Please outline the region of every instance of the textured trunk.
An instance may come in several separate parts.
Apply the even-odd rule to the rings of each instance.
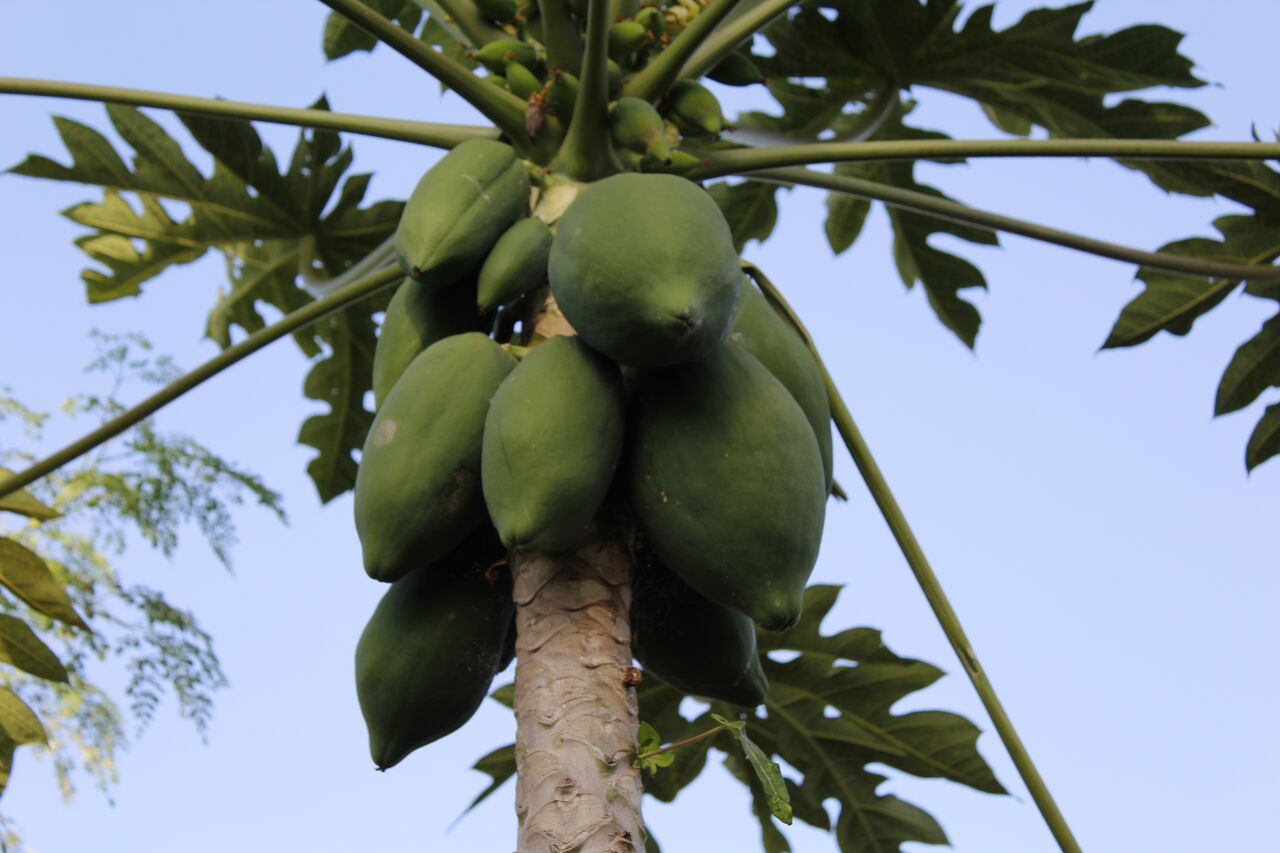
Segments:
[[[639,771],[632,766],[638,721],[637,703],[632,679],[629,618],[631,565],[628,550],[612,539],[590,541],[571,555],[521,557],[514,567],[514,593],[517,606],[517,663],[515,691],[517,790],[520,853],[635,853],[644,849],[643,822],[640,813],[642,786]]]

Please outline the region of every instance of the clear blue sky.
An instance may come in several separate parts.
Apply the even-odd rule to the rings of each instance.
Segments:
[[[769,245],[747,250],[783,286],[809,324],[1022,734],[1087,851],[1262,851],[1272,847],[1280,744],[1273,735],[1280,629],[1274,531],[1280,496],[1280,461],[1245,477],[1242,449],[1261,407],[1221,420],[1210,418],[1216,381],[1232,352],[1270,313],[1259,301],[1232,297],[1183,340],[1163,336],[1136,351],[1097,352],[1119,309],[1138,291],[1128,267],[1006,237],[1002,249],[962,248],[989,276],[977,353],[971,355],[934,321],[919,290],[905,292],[892,266],[882,212],[852,251],[834,260],[821,237],[822,195],[799,189],[783,198],[783,222]],[[25,747],[3,805],[41,852],[221,853],[226,850],[506,851],[515,845],[510,786],[449,832],[445,829],[487,780],[468,765],[512,736],[510,714],[491,703],[463,730],[384,775],[373,772],[352,687],[353,642],[383,589],[362,574],[348,497],[321,508],[303,471],[311,450],[293,444],[300,421],[316,409],[301,396],[304,361],[285,341],[167,409],[160,425],[193,433],[286,493],[291,527],[245,511],[233,577],[194,543],[168,562],[137,547],[122,566],[129,579],[162,586],[176,602],[193,607],[214,636],[233,687],[220,695],[207,746],[168,710],[121,759],[113,803],[89,788],[62,806],[49,764]],[[389,50],[325,65],[318,50],[323,7],[306,2],[133,3],[9,4],[0,33],[0,73],[141,87],[300,106],[326,91],[336,110],[470,122],[468,111]],[[0,383],[39,408],[86,386],[87,330],[142,331],[189,368],[216,351],[200,334],[223,273],[213,257],[149,284],[145,298],[87,308],[79,278],[83,257],[69,243],[81,231],[55,212],[94,195],[86,189],[0,176],[0,254],[5,258]],[[837,475],[853,499],[831,506],[816,580],[849,586],[829,627],[878,626],[895,652],[932,661],[952,674],[902,707],[956,709],[985,729],[979,747],[1015,796],[999,798],[891,772],[887,787],[935,814],[961,853],[1029,853],[1054,847],[847,457],[837,453]],[[1104,163],[1053,161],[922,167],[922,174],[964,201],[1145,248],[1205,230],[1229,205],[1166,197],[1141,177]],[[1145,2],[1104,0],[1085,22],[1091,32],[1154,19],[1189,33],[1185,48],[1214,87],[1173,94],[1218,122],[1197,139],[1241,139],[1279,127],[1272,43],[1280,14],[1271,0]],[[647,818],[668,853],[756,849],[758,836],[741,789],[715,768],[675,806],[647,805]],[[11,165],[31,151],[61,156],[50,112],[105,126],[99,106],[0,97],[0,164]],[[404,144],[356,138],[357,169],[378,171],[369,197],[403,196],[436,154]],[[963,137],[995,135],[972,107],[926,92],[915,121]],[[788,833],[802,853],[835,850],[824,834],[798,827]],[[1002,26],[1036,3],[1001,0],[995,17]],[[291,147],[294,130],[265,130],[270,139]]]

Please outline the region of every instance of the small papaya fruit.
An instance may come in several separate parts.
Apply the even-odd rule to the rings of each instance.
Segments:
[[[671,155],[667,145],[665,123],[659,113],[648,101],[634,97],[621,97],[609,109],[609,126],[612,140],[619,149],[665,161]]]
[[[470,139],[451,150],[420,179],[404,208],[395,237],[396,255],[401,266],[410,277],[430,285],[443,286],[453,284],[477,268],[498,237],[527,210],[531,190],[525,167],[512,147],[493,140]]]
[[[832,451],[831,414],[822,372],[800,335],[769,303],[763,294],[752,284],[743,282],[737,312],[727,340],[743,347],[760,361],[787,389],[799,405],[813,429],[821,454],[828,492],[832,483]]]
[[[681,80],[672,87],[667,99],[668,117],[685,136],[717,135],[724,129],[726,124],[718,101],[710,91],[700,84],[691,80]]]
[[[631,609],[632,651],[646,672],[688,694],[729,702],[743,707],[754,708],[763,702],[768,692],[768,682],[760,662],[754,625],[748,617],[736,610],[716,603],[697,593],[658,561],[643,553],[637,555]]]
[[[516,0],[475,0],[478,11],[485,17],[496,22],[503,24],[511,22],[516,16],[518,9]]]
[[[619,363],[637,367],[659,367],[702,358],[718,346],[731,322],[742,277],[728,224],[712,198],[696,184],[674,175],[623,173],[597,181],[582,192],[561,218],[552,246],[549,267],[550,286],[561,312],[586,343]]]
[[[558,71],[553,73],[547,93],[547,101],[550,112],[564,124],[568,124],[571,120],[579,86],[578,78],[567,72]]]
[[[646,6],[636,13],[634,20],[646,29],[654,39],[660,38],[665,31],[665,23],[662,10],[655,6]]]
[[[711,80],[726,85],[740,87],[765,82],[765,78],[749,56],[737,51],[729,53],[714,67],[706,74]]]
[[[645,44],[648,31],[643,25],[633,20],[625,20],[613,23],[608,30],[608,53],[609,57],[621,63],[627,62],[631,56]]]
[[[448,553],[483,520],[484,510],[480,486],[480,456],[484,422],[492,395],[517,362],[484,334],[473,332],[444,338],[429,347],[411,362],[379,408],[364,444],[354,490],[355,519],[367,573],[375,579],[390,582]]]
[[[380,406],[399,377],[418,354],[437,341],[449,336],[479,329],[483,322],[475,306],[474,289],[469,285],[446,288],[430,287],[407,278],[399,287],[389,302],[376,344],[372,372],[372,382],[376,408]]]
[[[496,74],[504,73],[507,63],[517,62],[529,68],[533,67],[537,60],[536,52],[533,46],[517,39],[506,38],[495,40],[484,45],[475,52],[475,59],[488,70]]]
[[[525,218],[516,222],[499,239],[481,267],[478,282],[476,304],[480,311],[486,312],[509,302],[538,285],[547,275],[548,260],[553,236],[547,225],[537,218]]]
[[[742,347],[726,343],[702,360],[643,374],[635,401],[625,481],[639,528],[658,558],[694,590],[719,604],[737,609],[767,630],[782,630],[796,623],[800,615],[804,588],[819,551],[827,493],[821,457],[812,427],[788,390],[753,356]]]
[[[487,573],[464,556],[452,555],[439,563],[419,568],[391,585],[380,601],[360,637],[354,654],[357,698],[368,729],[370,752],[379,770],[391,768],[416,749],[450,734],[468,721],[486,697],[511,632],[514,609],[509,572]]]
[[[621,378],[617,366],[573,336],[556,336],[535,347],[506,378],[494,396],[485,422],[482,461],[482,484],[486,506],[504,545],[518,553],[564,551],[582,538],[609,490],[622,451],[624,424]]]
[[[611,99],[616,97],[622,86],[626,76],[626,72],[621,65],[612,59],[608,59],[606,64],[607,68],[608,90]]]
[[[512,62],[507,65],[505,74],[509,90],[519,98],[526,100],[534,93],[541,90],[542,83],[533,72],[523,65],[517,62]]]

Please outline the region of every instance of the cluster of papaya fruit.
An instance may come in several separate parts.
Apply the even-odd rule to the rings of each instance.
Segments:
[[[645,671],[687,692],[751,707],[762,702],[768,687],[758,659],[754,629],[783,630],[799,618],[803,591],[817,555],[831,479],[830,415],[820,369],[802,339],[743,274],[725,217],[701,186],[673,174],[626,172],[572,188],[572,203],[549,206],[548,178],[500,141],[469,140],[451,151],[423,176],[406,205],[396,237],[397,257],[407,277],[389,303],[374,358],[375,416],[362,452],[355,490],[356,523],[368,575],[391,585],[358,643],[357,686],[376,764],[383,769],[467,721],[513,653],[512,555],[566,553],[593,535],[622,535],[634,542],[633,650]]]

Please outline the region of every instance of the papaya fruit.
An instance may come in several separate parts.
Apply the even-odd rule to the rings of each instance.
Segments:
[[[532,69],[537,60],[536,52],[533,46],[516,38],[497,39],[482,46],[475,53],[476,60],[493,74],[503,74],[508,63],[515,62]]]
[[[726,126],[719,102],[711,92],[699,83],[691,80],[681,80],[673,86],[667,98],[667,116],[682,134],[689,136],[702,136],[719,134]]]
[[[526,218],[516,222],[497,241],[480,270],[476,298],[476,304],[481,311],[489,311],[514,299],[538,285],[546,277],[552,234],[547,225],[537,218]]]
[[[768,302],[764,295],[752,284],[743,282],[737,313],[728,336],[729,341],[744,348],[759,360],[787,389],[799,405],[813,429],[821,455],[828,491],[831,486],[833,473],[831,415],[822,372],[800,335]]]
[[[504,545],[518,553],[553,553],[566,550],[582,538],[610,488],[623,446],[624,420],[621,379],[618,367],[573,336],[556,336],[535,347],[505,379],[494,396],[485,421],[481,473],[485,504]]]
[[[799,620],[805,584],[816,560],[822,532],[827,491],[821,457],[812,428],[789,391],[753,356],[742,347],[726,343],[703,360],[642,374],[634,406],[625,483],[638,526],[657,557],[695,591],[720,604],[740,610],[766,630],[784,630]]]
[[[433,288],[407,278],[396,291],[388,305],[376,344],[372,373],[375,409],[382,403],[396,381],[416,356],[437,341],[449,336],[479,329],[483,323],[475,306],[474,290],[470,285],[447,288]]]
[[[613,144],[621,150],[665,160],[670,157],[666,137],[666,125],[659,113],[649,102],[639,98],[629,96],[620,98],[609,108],[609,127]]]
[[[633,20],[625,20],[613,23],[608,29],[608,56],[618,62],[624,63],[646,42],[647,30],[643,25]]]
[[[700,359],[717,347],[731,324],[742,276],[728,224],[712,198],[696,184],[674,175],[623,173],[595,182],[582,192],[561,218],[552,244],[549,267],[550,286],[561,312],[586,343],[619,363],[637,367],[658,367]]]
[[[397,381],[376,414],[364,444],[354,490],[355,519],[367,573],[376,580],[393,582],[417,567],[445,556],[485,517],[480,485],[480,455],[484,421],[492,395],[517,362],[484,334],[473,332],[441,339],[416,357]]]
[[[515,18],[518,11],[516,0],[476,0],[476,7],[481,14],[489,19],[502,24],[510,22]]]
[[[656,39],[660,38],[665,31],[665,23],[662,10],[654,6],[646,6],[636,13],[634,20],[642,26]]]
[[[468,721],[487,695],[510,635],[514,609],[509,572],[488,572],[465,561],[460,565],[451,565],[452,557],[439,563],[417,569],[391,585],[374,610],[356,645],[355,664],[357,698],[368,729],[371,756],[380,771],[394,766],[414,750],[450,734]]]
[[[547,102],[550,112],[564,124],[568,124],[571,119],[579,85],[578,78],[568,72],[557,71],[552,74],[551,81],[547,93]]]
[[[646,672],[688,694],[723,701],[752,709],[763,702],[768,691],[768,682],[760,662],[754,625],[748,617],[736,610],[718,604],[697,593],[658,561],[642,553],[637,555],[631,608],[632,652]]]
[[[459,144],[426,172],[413,191],[403,211],[394,239],[398,262],[411,278],[436,287],[457,283],[475,270],[501,233],[525,213],[529,203],[530,186],[525,167],[512,147],[493,140],[473,139]]]
[[[765,82],[765,78],[750,57],[746,54],[735,51],[728,54],[714,67],[708,72],[707,76],[716,82],[726,85],[740,87]]]
[[[509,90],[518,97],[527,100],[533,93],[541,90],[542,83],[533,72],[520,63],[512,62],[507,65],[505,75]]]

